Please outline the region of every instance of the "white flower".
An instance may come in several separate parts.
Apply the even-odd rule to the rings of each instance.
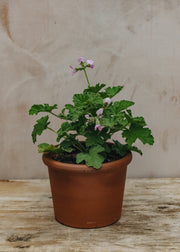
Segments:
[[[111,103],[111,99],[108,97],[104,99],[104,103],[106,104],[110,104]]]
[[[87,59],[87,64],[93,65],[94,63],[94,61],[90,59],[88,61]]]
[[[90,119],[90,117],[87,113],[85,116],[86,119]]]
[[[101,108],[96,111],[97,117],[98,115],[101,119],[103,112],[103,108]]]
[[[86,61],[88,65],[90,65],[91,68],[94,68],[94,61],[90,59]]]
[[[84,62],[85,62],[85,58],[84,57],[80,57],[78,60],[79,63]]]

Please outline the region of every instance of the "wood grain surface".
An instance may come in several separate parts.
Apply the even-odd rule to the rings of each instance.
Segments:
[[[0,181],[0,252],[32,251],[39,252],[43,251],[52,252],[60,251],[65,252],[70,252],[74,251],[79,252],[116,252],[143,251],[148,252],[161,251],[166,252],[173,251],[180,251],[180,179],[169,179],[127,179],[124,200],[122,216],[118,222],[110,226],[97,229],[78,229],[65,226],[56,221],[54,216],[50,188],[48,180],[22,180]]]

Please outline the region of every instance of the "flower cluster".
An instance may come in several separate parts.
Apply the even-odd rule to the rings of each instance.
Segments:
[[[87,67],[94,68],[94,61],[91,59],[87,59],[86,61],[84,57],[80,57],[79,59],[78,57],[78,62],[80,63],[81,67],[79,68],[74,68],[71,64],[70,67],[73,71],[72,72],[73,75],[77,72],[81,70],[85,70],[86,68]]]

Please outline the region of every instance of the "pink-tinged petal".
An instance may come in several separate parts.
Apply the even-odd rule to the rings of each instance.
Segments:
[[[86,119],[90,119],[89,115],[87,113],[85,116]]]
[[[101,116],[103,113],[103,108],[101,108],[96,111],[97,116]]]
[[[98,127],[98,125],[95,125],[94,130],[96,131]]]
[[[96,132],[97,128],[100,132],[102,129],[102,128],[100,124],[97,125],[96,124],[94,129]]]
[[[80,57],[78,60],[79,63],[84,62],[85,62],[85,58],[84,57]]]
[[[74,69],[74,67],[72,65],[68,66],[72,69]]]
[[[108,97],[104,99],[104,103],[106,104],[110,104],[111,103],[111,99]]]
[[[88,65],[92,66],[94,63],[94,61],[92,60],[88,60],[86,61]]]
[[[72,71],[72,75],[74,75],[76,73],[76,69]]]
[[[94,68],[94,65],[90,65],[90,68]]]

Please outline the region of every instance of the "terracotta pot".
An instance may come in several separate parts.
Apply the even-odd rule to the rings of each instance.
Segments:
[[[56,220],[68,226],[83,228],[93,228],[107,226],[119,220],[121,216],[123,198],[126,175],[127,165],[131,162],[132,154],[130,153],[123,158],[119,160],[103,164],[101,168],[97,170],[91,167],[87,167],[86,165],[70,164],[59,162],[54,160],[47,154],[43,154],[43,161],[48,167],[53,201],[55,216]]]

